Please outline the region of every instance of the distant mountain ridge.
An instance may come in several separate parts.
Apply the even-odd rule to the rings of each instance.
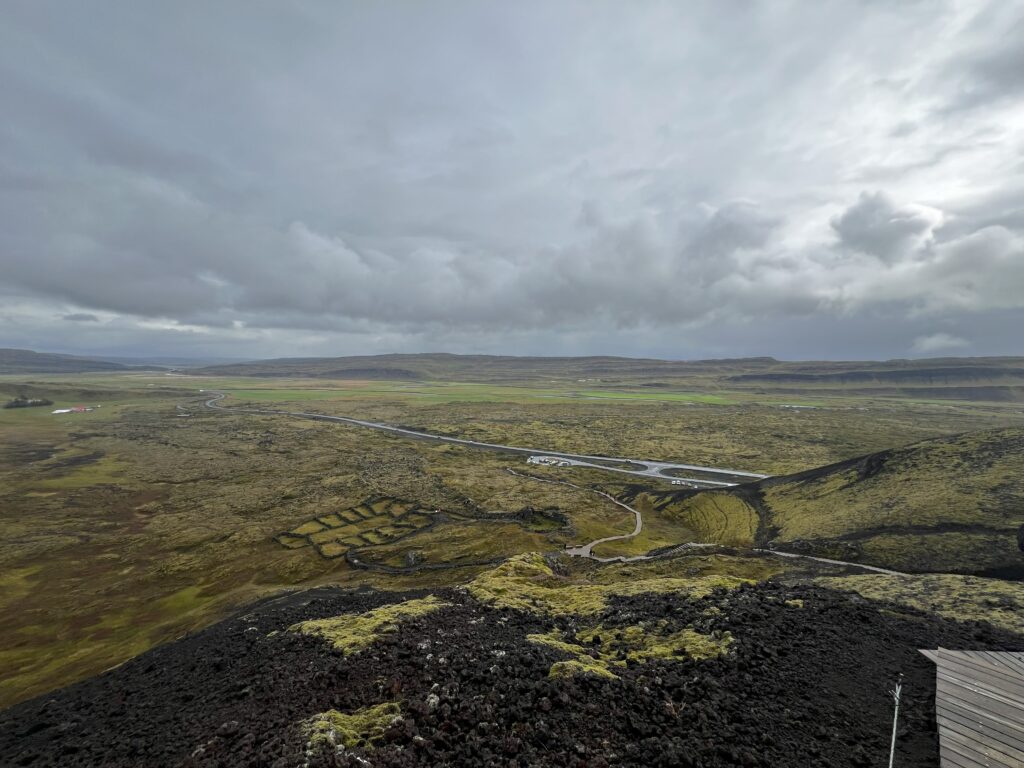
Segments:
[[[139,366],[131,366],[99,359],[62,354],[44,353],[20,349],[0,348],[0,374],[43,373],[69,373],[138,370]]]
[[[391,381],[437,381],[520,384],[568,383],[592,386],[655,387],[807,397],[841,394],[887,397],[1004,402],[1024,402],[1024,357],[999,357],[904,359],[881,361],[782,361],[769,357],[692,360],[668,360],[611,356],[550,357],[536,356],[464,355],[445,353],[390,354],[338,357],[303,357],[187,364],[188,358],[120,358],[79,356],[0,348],[0,374],[92,372],[173,368],[199,375],[243,377],[336,379]]]
[[[207,366],[194,372],[213,375],[267,376],[302,376],[324,378],[362,377],[370,379],[424,379],[499,380],[532,379],[545,376],[567,377],[632,376],[674,376],[696,372],[712,372],[718,370],[753,371],[779,362],[767,357],[730,360],[676,361],[608,356],[554,357],[526,356],[462,355],[446,353],[421,353],[417,354],[393,354],[328,358],[281,358],[230,365]]]
[[[695,387],[718,389],[763,391],[778,394],[848,393],[900,397],[1004,401],[1024,401],[1024,357],[943,358],[878,361],[780,361],[770,357],[682,361],[606,356],[566,357],[525,357],[431,353],[321,358],[283,358],[197,368],[191,372],[208,375],[386,380],[417,380],[518,383],[532,381],[590,382],[612,385]]]

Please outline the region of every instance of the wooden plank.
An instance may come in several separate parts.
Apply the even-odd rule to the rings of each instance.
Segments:
[[[1002,766],[1006,768],[1021,768],[1021,758],[1001,752],[989,744],[977,740],[973,732],[963,733],[948,725],[940,735],[940,745],[944,743],[948,745],[954,744],[964,753],[973,753],[981,756],[982,764],[996,766]]]
[[[1024,676],[1024,654],[1005,652],[971,652],[963,651],[959,652],[943,651],[938,655],[948,658],[954,658],[959,662],[969,662],[989,664],[1004,674],[1010,673],[1017,677]]]
[[[1004,717],[980,717],[968,710],[962,709],[955,709],[954,712],[958,713],[962,718],[969,722],[986,723],[995,731],[998,725],[1006,740],[1016,748],[1020,749],[1024,745],[1024,741],[1020,737],[1013,734],[1013,724]],[[944,703],[941,714],[945,715],[949,710],[950,706],[956,707],[959,702],[954,702]]]
[[[943,747],[940,742],[940,762],[942,768],[977,768],[977,763],[972,760],[965,758],[949,749]]]
[[[997,675],[1003,679],[1013,682],[1024,683],[1022,676],[1015,673],[1015,669],[1000,661],[994,659],[989,656],[985,656],[974,654],[959,654],[951,658],[949,652],[943,652],[940,656],[940,661],[948,663],[943,666],[951,666],[979,669]]]
[[[958,733],[976,745],[979,750],[991,749],[1007,756],[1012,760],[1024,766],[1024,752],[1008,745],[994,735],[977,730],[972,724],[964,725],[958,720],[947,718],[943,723],[942,733]]]
[[[1004,664],[976,655],[953,655],[948,652],[940,652],[940,667],[951,668],[962,668],[976,670],[990,674],[1006,680],[1021,682],[1021,676],[1016,674]]]
[[[936,697],[950,698],[957,701],[957,706],[972,714],[985,713],[990,716],[1000,718],[1010,725],[1020,721],[1021,714],[1018,708],[1008,706],[990,697],[984,697],[969,689],[940,680]]]
[[[1024,765],[1024,750],[1016,749],[1013,745],[992,737],[980,731],[972,725],[964,725],[949,717],[944,724],[943,734],[955,733],[967,740],[966,742],[976,744],[975,749],[981,752],[1001,755],[1003,759],[1017,765]]]
[[[1007,764],[1003,761],[994,759],[989,755],[978,749],[977,745],[964,742],[952,737],[952,733],[943,733],[940,737],[940,757],[951,751],[960,756],[961,760],[972,766],[983,766],[987,768],[1020,768],[1019,764]]]
[[[939,648],[920,652],[936,664],[936,716],[939,732],[941,762],[944,768],[1024,768],[1024,653],[1012,653],[981,651],[958,651]]]
[[[978,721],[971,721],[968,715],[959,710],[950,710],[940,705],[937,709],[937,720],[941,726],[947,721],[959,722],[963,727],[972,729],[978,732],[982,738],[1003,744],[1012,749],[1020,750],[1023,743],[1019,728],[1016,734],[1010,733],[1008,727],[989,718]]]
[[[956,755],[961,764],[969,768],[989,768],[992,764],[990,760],[985,755],[949,739],[943,739],[940,735],[940,760],[944,765],[950,759],[950,755]]]
[[[984,707],[986,702],[997,704],[1010,711],[1017,711],[1016,717],[1020,718],[1024,713],[1024,703],[1011,696],[1007,696],[1004,692],[984,685],[965,683],[962,678],[940,671],[937,676],[937,689],[946,690],[953,688],[957,688],[974,693],[978,700],[978,705]]]
[[[982,652],[984,656],[990,659],[993,663],[1000,664],[1019,675],[1024,676],[1024,653],[998,652]]]
[[[1015,687],[1002,686],[999,681],[994,679],[989,675],[982,675],[964,670],[953,670],[939,669],[935,677],[936,685],[941,679],[1006,702],[1011,706],[1024,710],[1024,692]]]
[[[988,673],[983,673],[962,668],[953,669],[942,667],[937,670],[937,679],[945,679],[973,689],[986,692],[1024,710],[1024,687],[1013,685]]]
[[[1006,663],[1019,662],[1024,663],[1024,652],[1016,651],[968,650],[958,652],[966,655],[975,656],[983,656],[999,663]]]

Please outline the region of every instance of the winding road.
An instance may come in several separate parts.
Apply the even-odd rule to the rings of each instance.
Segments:
[[[650,559],[649,555],[628,556],[620,556],[604,558],[592,554],[593,547],[605,543],[633,538],[640,534],[642,530],[642,517],[639,511],[613,497],[609,494],[592,488],[587,488],[562,480],[542,478],[517,472],[507,467],[506,471],[515,476],[540,482],[565,485],[584,492],[589,492],[601,496],[632,514],[635,520],[634,530],[630,533],[600,538],[583,545],[569,546],[564,550],[565,554],[575,557],[584,557],[601,562],[625,562]]]
[[[570,466],[580,466],[663,480],[683,480],[697,487],[725,487],[739,485],[733,478],[762,479],[770,476],[750,472],[686,464],[544,451],[432,434],[386,424],[339,416],[244,407],[226,408],[218,404],[228,393],[211,391],[215,395],[204,402],[207,408],[228,412],[240,412],[287,416],[342,423],[394,433],[415,438],[525,455],[539,455],[557,457],[568,461]],[[593,554],[592,549],[600,544],[631,539],[639,535],[643,526],[642,516],[639,511],[602,491],[583,487],[564,480],[542,478],[517,472],[509,467],[510,474],[540,482],[566,485],[579,490],[599,495],[633,515],[636,523],[632,532],[598,539],[585,544],[567,547],[564,552],[571,557],[582,557],[603,563],[640,561],[651,559],[652,555],[601,557]],[[825,564],[858,568],[868,571],[898,576],[909,574],[873,566],[769,549],[753,548],[753,552],[787,558],[811,560]],[[695,478],[681,478],[662,473],[674,470],[687,470],[730,477],[730,481]],[[679,545],[671,551],[718,546],[717,544],[692,542]],[[603,465],[597,461],[623,463],[644,466],[641,471]]]

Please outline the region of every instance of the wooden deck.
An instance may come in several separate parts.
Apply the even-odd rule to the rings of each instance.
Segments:
[[[937,665],[936,717],[939,731],[941,768],[1024,768],[1024,653],[973,651],[954,651],[940,649],[920,651]]]

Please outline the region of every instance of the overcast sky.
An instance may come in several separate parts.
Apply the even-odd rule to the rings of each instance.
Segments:
[[[550,354],[613,354],[675,358],[772,355],[782,358],[872,358],[1024,353],[1024,2],[751,2],[479,2],[276,2],[5,0],[0,13],[0,345],[80,353],[257,357],[429,351]]]

